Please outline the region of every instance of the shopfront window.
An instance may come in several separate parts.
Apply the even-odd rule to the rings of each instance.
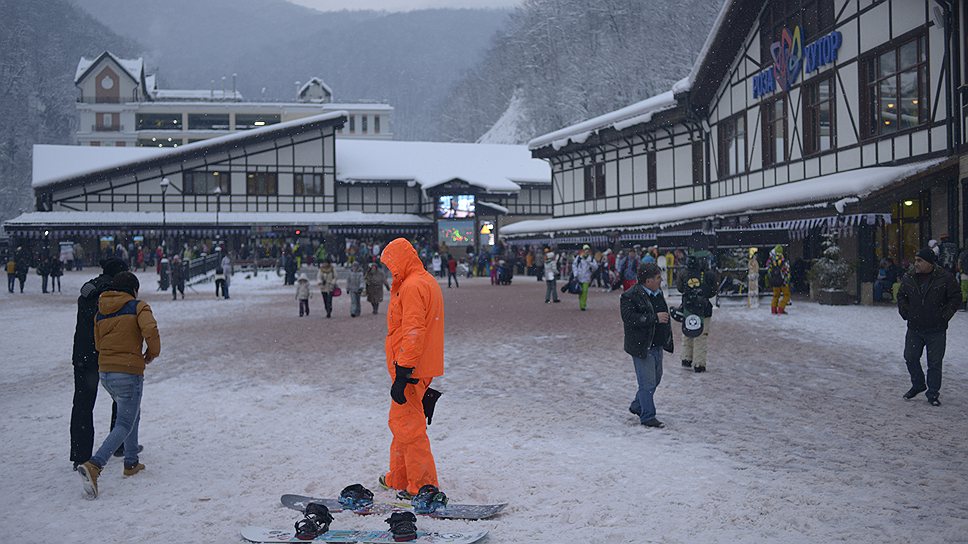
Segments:
[[[862,129],[865,137],[877,137],[916,127],[928,121],[929,113],[928,104],[927,41],[925,35],[920,35],[866,57],[860,61],[862,81]]]
[[[230,125],[229,120],[229,114],[215,114],[204,113],[200,114],[189,114],[188,119],[189,130],[229,130]]]

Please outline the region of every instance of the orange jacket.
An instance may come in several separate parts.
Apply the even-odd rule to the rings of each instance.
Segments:
[[[408,240],[398,237],[388,244],[381,256],[381,261],[389,268],[393,279],[387,316],[388,331],[385,346],[387,368],[392,378],[395,374],[394,362],[400,366],[414,368],[412,376],[416,378],[431,378],[443,375],[444,367],[444,313],[442,293],[437,282],[425,269],[416,251]]]
[[[118,291],[107,291],[100,295],[98,303],[98,313],[95,317],[94,331],[96,348],[99,353],[99,372],[117,372],[138,375],[144,375],[145,362],[142,350],[143,344],[147,344],[146,352],[152,359],[158,356],[161,348],[158,328],[150,307],[146,302],[136,300],[130,294]]]

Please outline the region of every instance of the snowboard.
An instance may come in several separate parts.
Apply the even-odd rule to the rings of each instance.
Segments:
[[[331,530],[310,541],[296,539],[294,529],[276,529],[252,526],[242,528],[241,537],[250,542],[261,544],[294,543],[314,542],[321,543],[395,544],[397,544],[392,534],[388,531],[371,531]],[[480,531],[468,533],[442,533],[418,531],[416,540],[408,541],[417,544],[472,544],[482,539],[487,535],[487,531]]]
[[[444,519],[481,520],[494,516],[503,511],[507,503],[480,505],[460,504],[449,504],[426,516],[435,518]],[[322,503],[332,512],[340,512],[346,509],[335,499],[317,498],[299,495],[288,494],[281,497],[282,504],[289,508],[300,511],[304,511],[306,504],[310,502]],[[351,511],[359,515],[382,515],[397,511],[413,511],[412,505],[406,502],[398,502],[394,503],[377,503],[365,508]]]

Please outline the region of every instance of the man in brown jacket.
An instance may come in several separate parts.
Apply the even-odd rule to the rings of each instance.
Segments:
[[[92,458],[78,467],[84,486],[85,497],[91,499],[98,498],[97,480],[108,459],[119,446],[124,445],[124,476],[135,475],[146,467],[138,460],[138,436],[145,367],[160,354],[160,338],[156,323],[149,305],[136,299],[139,287],[138,277],[129,272],[121,272],[114,277],[108,290],[100,295],[94,329],[101,383],[118,405],[116,425]]]

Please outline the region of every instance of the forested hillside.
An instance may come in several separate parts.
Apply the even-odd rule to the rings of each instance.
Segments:
[[[444,138],[457,141],[476,141],[500,119],[502,123],[484,139],[496,143],[521,143],[529,138],[618,108],[668,90],[674,82],[687,75],[723,2],[719,0],[595,0],[527,0],[511,15],[509,27],[496,38],[487,57],[456,86],[440,113],[437,123]],[[512,126],[508,119],[517,119],[517,126]]]
[[[139,56],[140,46],[130,40],[120,37],[65,0],[46,0],[42,2],[26,2],[14,0],[0,0],[0,152],[0,220],[8,219],[34,207],[30,188],[32,144],[37,143],[70,143],[76,120],[74,105],[76,94],[73,78],[77,62],[82,55],[90,56],[108,49],[127,56]]]

